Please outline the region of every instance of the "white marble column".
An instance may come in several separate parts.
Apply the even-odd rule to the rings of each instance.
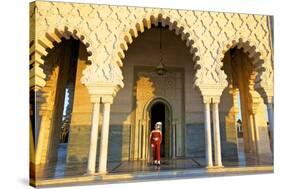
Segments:
[[[100,146],[98,171],[95,171],[99,174],[103,174],[107,173],[107,163],[108,149],[108,145],[110,117],[110,106],[113,102],[113,99],[119,90],[121,86],[116,84],[111,81],[110,82],[103,81],[99,82],[95,82],[91,83],[87,86],[88,90],[91,95],[91,101],[95,103],[95,97],[100,97],[98,98],[103,106],[103,120],[101,130]],[[92,171],[94,165],[92,164],[90,167]],[[97,136],[97,133],[93,133],[93,136]],[[94,122],[99,123],[99,120]],[[93,155],[94,157],[94,154],[96,150],[94,150]]]
[[[96,160],[97,147],[98,139],[98,131],[99,117],[100,107],[100,103],[97,99],[97,101],[93,103],[92,118],[92,123],[90,139],[89,155],[88,160],[88,168],[87,173],[90,174],[95,174]]]
[[[212,106],[213,119],[213,123],[214,141],[215,159],[215,165],[221,167],[222,167],[221,150],[220,133],[219,115],[218,104],[217,102],[214,102]]]
[[[213,166],[212,157],[212,149],[211,132],[211,128],[210,111],[210,102],[204,102],[204,116],[205,134],[205,143],[206,163],[206,167],[209,168]]]
[[[110,111],[110,107],[111,103],[107,102],[104,102],[103,117],[102,129],[101,136],[100,152],[99,163],[99,173],[101,173],[103,174],[107,172],[107,164],[108,146],[108,141],[109,129]]]

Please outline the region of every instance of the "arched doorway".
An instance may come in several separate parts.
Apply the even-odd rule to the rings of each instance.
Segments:
[[[145,132],[143,136],[143,141],[148,141],[150,133],[154,128],[155,123],[159,121],[162,122],[162,126],[161,130],[162,132],[162,136],[161,153],[160,153],[162,158],[169,158],[174,157],[175,147],[175,130],[172,125],[171,123],[172,117],[172,108],[168,101],[162,98],[156,98],[149,102],[144,111],[146,115],[145,118],[144,123],[145,121],[146,127]],[[151,158],[151,151],[149,142],[145,144],[142,145],[146,146],[144,151],[146,156],[144,157],[148,160],[152,159]]]
[[[159,103],[155,103],[151,108],[150,113],[150,131],[153,130],[156,123],[156,122],[160,122],[162,123],[161,132],[162,130],[162,135],[163,139],[161,145],[161,149],[160,151],[161,157],[165,157],[168,145],[167,143],[166,145],[166,140],[165,140],[168,134],[168,132],[166,132],[166,128],[167,122],[166,124],[167,119],[165,118],[169,115],[165,115],[169,112],[166,111],[167,107],[165,107],[165,104],[161,102],[157,102]]]

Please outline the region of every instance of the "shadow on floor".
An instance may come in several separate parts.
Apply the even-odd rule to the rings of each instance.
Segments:
[[[150,172],[164,170],[180,170],[199,169],[205,167],[205,158],[182,158],[172,159],[163,158],[161,161],[161,166],[159,167],[153,165],[149,162],[140,160],[136,161],[109,162],[108,163],[108,173],[123,173],[146,172]],[[62,145],[59,147],[61,148],[58,154],[58,159],[56,163],[51,163],[47,165],[43,166],[38,166],[36,169],[36,179],[43,179],[64,178],[76,176],[84,176],[87,172],[87,163],[71,164],[65,164],[66,154],[66,146]],[[232,161],[231,158],[227,161],[223,161],[224,167],[251,167],[258,166],[273,165],[272,161],[272,157],[268,157],[258,158],[251,154],[245,154],[245,157],[243,157],[243,162],[241,162],[241,157],[239,162]]]

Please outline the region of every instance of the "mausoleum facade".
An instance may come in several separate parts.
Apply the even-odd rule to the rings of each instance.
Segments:
[[[160,154],[164,159],[191,158],[203,158],[207,168],[224,166],[224,161],[239,161],[238,135],[236,125],[238,118],[242,119],[243,137],[243,151],[247,154],[255,154],[258,158],[272,157],[273,115],[273,69],[272,24],[270,16],[262,15],[154,8],[148,8],[106,5],[34,1],[30,6],[30,90],[35,99],[30,101],[34,111],[31,129],[34,142],[35,154],[34,165],[41,165],[57,161],[63,124],[67,130],[66,164],[87,163],[87,173],[92,174],[102,174],[107,172],[107,163],[125,161],[149,161],[151,154],[148,139],[154,124],[160,120],[163,124],[162,131],[164,136]]]

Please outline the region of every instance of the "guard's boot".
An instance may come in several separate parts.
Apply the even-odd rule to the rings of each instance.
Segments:
[[[160,160],[157,161],[157,166],[160,166]]]

